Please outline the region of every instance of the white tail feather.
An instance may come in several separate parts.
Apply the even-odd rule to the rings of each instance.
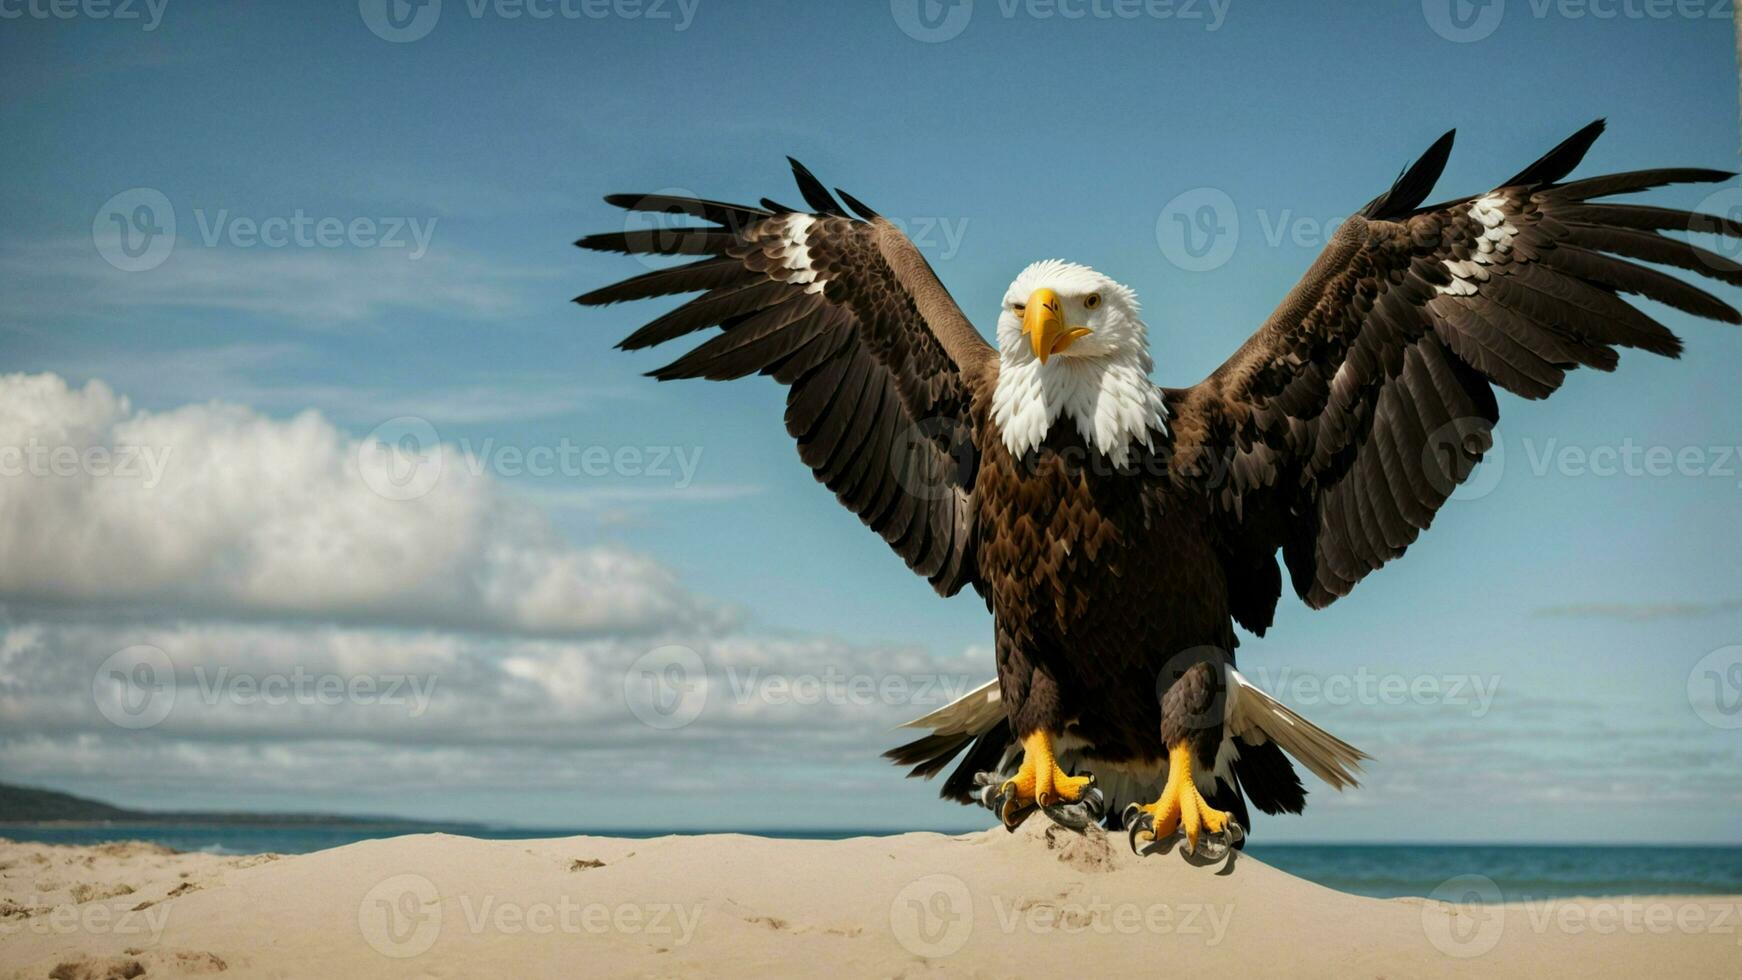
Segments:
[[[1229,679],[1225,719],[1229,732],[1253,743],[1271,740],[1325,782],[1338,790],[1359,785],[1356,776],[1361,770],[1360,762],[1371,757],[1302,717],[1248,680],[1230,665],[1226,670]]]
[[[1004,717],[998,681],[994,679],[943,707],[900,726],[906,728],[929,728],[939,735],[966,734],[978,735],[988,730]]]

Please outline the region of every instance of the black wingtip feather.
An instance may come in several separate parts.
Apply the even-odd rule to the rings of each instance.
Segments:
[[[1565,178],[1580,162],[1606,128],[1606,119],[1598,118],[1563,141],[1499,187],[1527,185],[1552,184]]]
[[[867,221],[875,221],[881,216],[872,209],[841,188],[835,188],[836,195],[856,214]]]
[[[1362,217],[1379,220],[1388,220],[1406,216],[1425,200],[1442,173],[1447,162],[1457,132],[1453,128],[1441,136],[1413,164],[1403,171],[1388,191],[1372,201],[1361,212]]]
[[[788,160],[801,193],[807,204],[817,212],[845,217],[846,213],[838,202],[832,197],[827,189],[807,167],[789,155]]]

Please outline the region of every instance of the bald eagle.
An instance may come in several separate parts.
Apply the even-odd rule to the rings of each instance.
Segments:
[[[576,244],[601,251],[699,257],[579,296],[588,305],[702,292],[632,333],[618,346],[641,350],[718,326],[716,333],[651,376],[727,380],[762,373],[787,387],[785,425],[812,473],[944,597],[972,587],[994,614],[997,680],[914,724],[932,733],[886,754],[927,778],[964,756],[942,787],[945,798],[990,805],[1008,827],[1038,809],[1078,827],[1102,816],[1137,840],[1185,839],[1185,852],[1239,846],[1250,823],[1247,801],[1265,813],[1301,812],[1306,797],[1289,755],[1336,789],[1355,784],[1363,753],[1305,720],[1246,680],[1235,667],[1236,624],[1259,636],[1271,625],[1284,577],[1307,606],[1326,607],[1411,544],[1490,447],[1499,412],[1494,387],[1532,399],[1549,396],[1578,365],[1612,371],[1621,347],[1678,357],[1679,338],[1618,294],[1640,295],[1697,316],[1737,324],[1737,310],[1697,287],[1633,259],[1742,285],[1742,265],[1661,232],[1700,231],[1742,238],[1742,221],[1599,199],[1675,183],[1720,181],[1733,175],[1708,169],[1654,169],[1563,182],[1604,128],[1599,119],[1490,191],[1422,207],[1452,148],[1448,132],[1379,196],[1340,226],[1312,267],[1253,336],[1205,380],[1185,389],[1153,385],[1146,329],[1134,291],[1083,265],[1048,260],[1025,267],[1004,294],[989,344],[897,226],[790,160],[806,208],[737,205],[670,195],[608,195],[606,202],[633,211],[678,213],[702,223],[591,235]]]

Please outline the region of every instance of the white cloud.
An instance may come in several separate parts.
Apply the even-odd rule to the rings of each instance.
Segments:
[[[940,658],[912,648],[862,647],[824,636],[708,636],[682,630],[654,636],[577,639],[493,636],[435,631],[264,623],[16,620],[0,620],[0,751],[7,780],[31,782],[168,780],[211,791],[286,784],[325,790],[365,788],[391,780],[415,786],[439,771],[444,789],[512,782],[534,786],[561,772],[570,784],[612,773],[634,773],[636,792],[669,792],[719,779],[751,783],[778,769],[789,781],[805,771],[884,770],[878,752],[910,736],[891,727],[944,704],[986,679],[992,659],[983,649]],[[642,684],[646,654],[673,644],[692,652],[700,670],[658,695]],[[677,725],[667,725],[654,697],[700,698]],[[165,673],[138,674],[139,649],[160,650]]]
[[[239,406],[211,403],[156,413],[139,412],[98,381],[75,390],[55,375],[0,376],[0,597],[90,604],[152,600],[217,614],[251,613],[544,633],[619,632],[721,623],[729,614],[685,591],[669,570],[650,558],[612,547],[579,548],[565,542],[540,512],[506,493],[444,445],[430,451],[440,475],[426,493],[402,501],[377,494],[383,469],[404,460],[346,436],[316,412],[276,420]]]
[[[891,726],[945,704],[991,675],[992,657],[981,649],[941,658],[916,648],[862,647],[828,636],[740,632],[735,615],[685,590],[658,561],[626,550],[566,544],[537,508],[444,445],[429,452],[440,478],[403,501],[385,475],[411,458],[347,436],[314,411],[281,420],[220,402],[143,413],[99,381],[74,389],[56,375],[0,376],[0,503],[0,778],[44,784],[181,785],[190,794],[357,791],[423,785],[438,771],[443,789],[583,783],[606,773],[635,773],[635,793],[669,794],[726,780],[755,793],[776,782],[799,797],[848,771],[893,778],[877,753],[904,737]],[[696,667],[676,680],[650,655],[676,649]]]

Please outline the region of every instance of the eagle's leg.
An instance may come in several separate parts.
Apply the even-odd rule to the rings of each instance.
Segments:
[[[999,816],[1007,828],[1014,828],[1029,809],[1036,806],[1049,807],[1082,801],[1094,783],[1093,775],[1071,776],[1058,767],[1054,751],[1052,735],[1042,729],[1022,738],[1023,760],[1016,774],[1004,782],[999,789]]]
[[[1146,806],[1133,804],[1124,812],[1124,822],[1134,851],[1140,834],[1150,840],[1162,840],[1184,829],[1187,855],[1197,855],[1200,840],[1206,833],[1210,836],[1208,857],[1216,857],[1244,837],[1244,829],[1226,812],[1211,808],[1201,794],[1195,776],[1198,771],[1212,769],[1223,735],[1225,702],[1221,665],[1201,661],[1186,669],[1168,689],[1163,701],[1161,735],[1168,752],[1168,777],[1159,799]]]
[[[1201,837],[1207,832],[1211,836],[1209,857],[1214,857],[1244,836],[1244,831],[1229,813],[1211,808],[1201,795],[1194,778],[1193,748],[1188,742],[1181,742],[1170,746],[1168,778],[1160,797],[1148,806],[1133,804],[1124,813],[1124,822],[1134,851],[1140,835],[1149,840],[1161,840],[1183,830],[1187,841],[1186,854],[1195,854]]]

